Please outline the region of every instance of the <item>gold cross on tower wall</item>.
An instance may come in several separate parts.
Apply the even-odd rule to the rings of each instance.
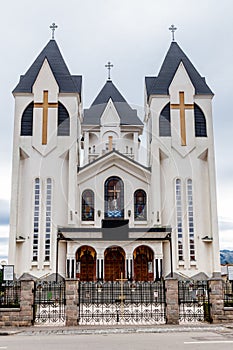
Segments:
[[[43,112],[42,129],[42,145],[46,145],[47,144],[47,140],[48,118],[48,109],[51,108],[56,108],[58,107],[58,103],[49,103],[48,100],[48,91],[44,91],[43,94],[43,102],[41,103],[34,103],[34,108],[43,108]]]
[[[194,105],[192,104],[185,104],[184,101],[184,92],[180,91],[179,94],[179,99],[180,103],[178,104],[171,104],[171,109],[179,109],[180,111],[180,128],[181,140],[181,144],[182,146],[186,146],[186,127],[185,114],[185,110],[188,109],[194,109]]]

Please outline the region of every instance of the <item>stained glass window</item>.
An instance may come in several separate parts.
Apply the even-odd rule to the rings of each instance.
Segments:
[[[146,206],[146,194],[144,190],[138,189],[140,190],[135,191],[134,196],[134,219],[139,221],[141,220],[145,220],[147,219]]]
[[[82,195],[82,220],[85,221],[94,221],[94,192],[91,190],[85,190]]]
[[[124,218],[124,188],[123,183],[121,179],[117,177],[110,177],[112,178],[107,179],[105,183],[105,218],[110,218],[115,219]]]

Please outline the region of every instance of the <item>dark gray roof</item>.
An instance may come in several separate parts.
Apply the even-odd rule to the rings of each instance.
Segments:
[[[200,75],[189,59],[182,50],[176,42],[172,42],[162,65],[159,73],[157,77],[146,77],[145,79],[147,95],[148,97],[153,94],[168,94],[168,90],[172,80],[178,67],[181,61],[183,63],[195,89],[195,94],[209,94],[213,95],[213,93],[206,83],[204,78],[200,76]]]
[[[55,40],[50,40],[25,74],[26,75],[21,76],[18,84],[13,91],[13,93],[18,92],[32,92],[32,87],[35,81],[45,59],[47,59],[51,69],[58,84],[60,92],[75,92],[81,93],[82,77],[77,75],[73,76],[70,73],[62,56],[58,46]]]
[[[124,98],[116,87],[111,80],[107,80],[104,86],[94,101],[89,109],[84,109],[84,119],[83,124],[88,125],[100,125],[100,119],[106,107],[109,100],[111,99],[115,107],[120,118],[120,125],[143,125],[142,121],[141,121],[137,115],[137,110],[131,108],[130,106]]]

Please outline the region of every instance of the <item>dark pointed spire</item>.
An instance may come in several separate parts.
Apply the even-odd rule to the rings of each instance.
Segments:
[[[20,81],[16,87],[13,92],[32,92],[32,88],[34,83],[41,68],[46,58],[57,82],[59,86],[60,92],[81,92],[81,86],[82,76],[73,76],[71,75],[55,40],[50,40],[48,43],[35,60],[31,66],[25,74],[26,75],[21,76]]]
[[[157,77],[146,77],[146,87],[148,96],[152,94],[169,94],[168,90],[172,80],[177,70],[180,63],[182,62],[190,78],[195,89],[195,94],[208,94],[213,95],[213,93],[209,87],[206,83],[204,78],[200,75],[189,59],[176,42],[173,40],[164,60],[159,73]]]

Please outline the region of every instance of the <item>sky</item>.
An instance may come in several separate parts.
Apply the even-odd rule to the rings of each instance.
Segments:
[[[171,34],[168,29],[173,23],[177,28],[175,39],[202,76],[205,76],[207,83],[215,95],[213,101],[213,113],[217,182],[218,212],[220,239],[220,249],[233,249],[233,168],[232,143],[233,121],[231,104],[233,97],[233,32],[232,28],[233,18],[233,0],[227,0],[105,0],[41,0],[37,2],[29,0],[11,0],[1,5],[0,30],[1,63],[0,68],[0,182],[0,261],[7,258],[9,227],[9,207],[11,187],[11,171],[13,136],[14,100],[11,92],[18,83],[20,75],[24,74],[47,43],[51,37],[50,25],[54,22],[59,26],[54,35],[71,74],[83,76],[83,105],[88,108],[107,79],[106,63],[110,60],[114,65],[112,72],[112,80],[130,104],[142,111],[144,102],[144,77],[157,75],[171,42]]]

